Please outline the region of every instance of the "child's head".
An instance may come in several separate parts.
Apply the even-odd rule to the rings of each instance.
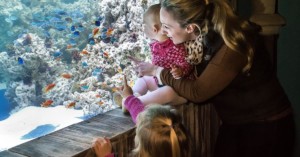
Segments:
[[[157,36],[163,36],[163,34],[161,32],[160,14],[160,4],[153,4],[155,5],[151,5],[146,11],[143,16],[143,29],[146,36],[151,39],[155,39],[159,37]]]
[[[181,117],[176,111],[168,106],[156,105],[149,105],[144,111],[140,113],[137,120],[137,124],[135,142],[135,148],[133,151],[133,156],[142,157],[156,157],[160,156],[167,157],[186,157],[190,156],[192,144],[188,133],[184,126],[183,126]]]

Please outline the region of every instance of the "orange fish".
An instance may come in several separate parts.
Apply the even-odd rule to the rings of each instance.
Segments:
[[[69,103],[66,107],[66,108],[70,108],[75,106],[76,104],[76,102],[73,102]]]
[[[102,101],[98,102],[99,105],[101,106],[105,103]]]
[[[93,36],[94,36],[99,32],[99,28],[97,27],[98,28],[94,28],[93,31]]]
[[[63,73],[60,75],[64,78],[68,79],[72,78],[72,75],[68,73]]]
[[[103,52],[103,54],[105,57],[109,57],[109,56],[108,52]]]
[[[56,84],[52,83],[48,85],[44,88],[44,93],[46,93],[55,87]]]
[[[86,55],[90,54],[89,53],[87,50],[83,50],[81,53],[81,54]]]
[[[41,107],[49,107],[53,102],[54,101],[49,99],[47,100],[41,104]]]
[[[72,45],[67,45],[67,49],[71,49],[72,47]]]
[[[112,34],[113,30],[112,28],[108,28],[107,32],[106,33],[107,36],[110,36]]]
[[[98,94],[94,97],[99,98],[101,98],[101,96],[102,95]]]
[[[112,88],[113,93],[114,92],[116,92],[120,89],[117,87],[116,87]]]

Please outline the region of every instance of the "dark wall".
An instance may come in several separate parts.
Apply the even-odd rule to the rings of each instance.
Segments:
[[[281,28],[277,44],[277,73],[280,81],[289,98],[293,105],[296,123],[296,144],[295,153],[294,157],[300,157],[300,10],[299,8],[300,4],[300,0],[277,0],[278,4],[278,13],[283,16],[286,20],[286,25]],[[251,1],[238,0],[238,8],[237,12],[243,17],[248,18],[251,13]]]
[[[295,157],[300,157],[300,19],[299,21],[300,15],[300,9],[299,11],[300,1],[298,0],[278,0],[278,13],[285,17],[286,21],[286,25],[281,29],[278,41],[278,49],[277,47],[278,52],[277,56],[278,76],[287,94],[293,105],[295,115],[296,123],[296,133],[297,137],[295,153]]]

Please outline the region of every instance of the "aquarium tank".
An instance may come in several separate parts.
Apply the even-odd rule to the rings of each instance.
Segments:
[[[125,73],[128,79],[131,86],[137,77],[133,70],[133,66],[127,57],[134,56],[143,60],[150,61],[148,42],[142,31],[142,14],[148,6],[160,2],[156,0],[11,0],[7,1],[1,0],[0,5],[0,108],[0,151],[4,150],[17,145],[86,119],[113,109],[117,107],[112,100],[112,95],[122,84],[122,79]]]

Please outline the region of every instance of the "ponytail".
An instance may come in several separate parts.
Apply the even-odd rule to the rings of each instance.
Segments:
[[[167,126],[170,130],[170,137],[171,145],[172,153],[172,157],[179,157],[181,156],[180,147],[177,135],[174,128],[175,127],[177,126],[173,125],[172,126],[172,122],[171,119],[165,119],[161,121],[163,122],[162,123],[166,124]]]
[[[135,148],[132,152],[133,157],[155,157],[159,156],[186,157],[191,157],[192,143],[187,131],[183,125],[182,120],[179,114],[172,112],[170,106],[153,105],[149,105],[145,110],[138,115],[135,140]]]

